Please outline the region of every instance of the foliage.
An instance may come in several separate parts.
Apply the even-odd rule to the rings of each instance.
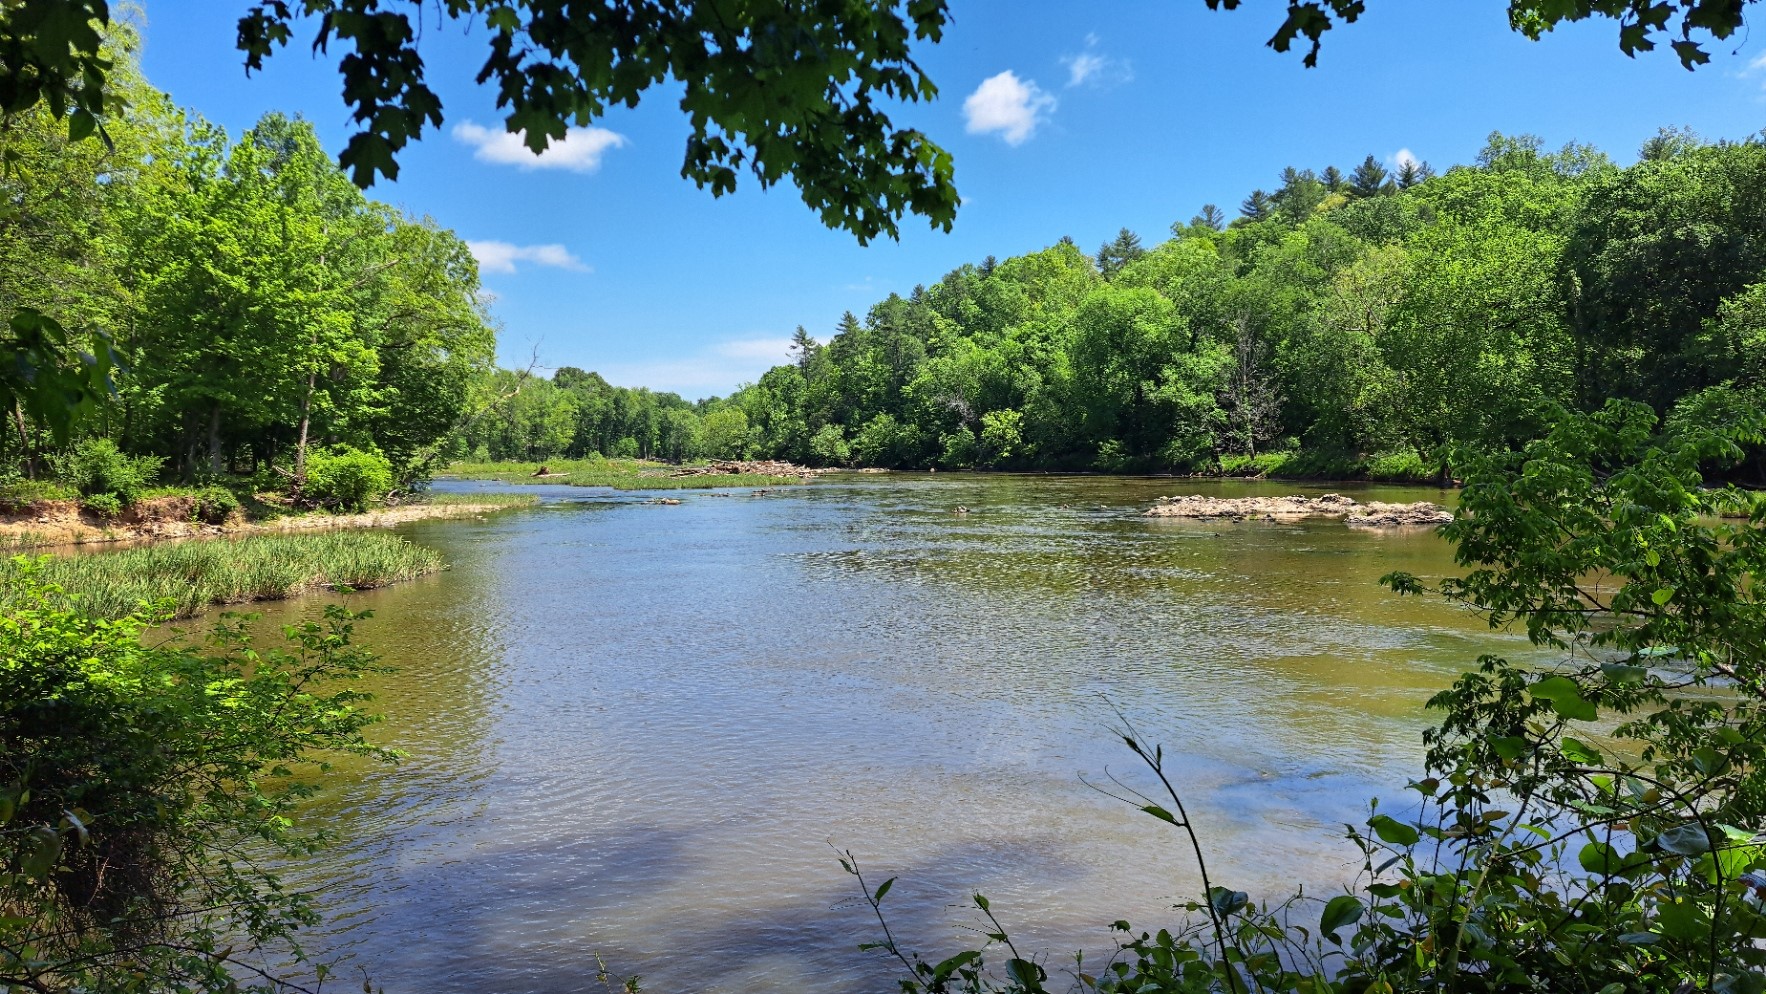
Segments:
[[[58,482],[47,480],[36,480],[13,477],[0,477],[0,512],[9,513],[29,512],[36,505],[43,502],[78,498],[77,492]]]
[[[287,627],[285,646],[253,649],[240,621],[218,625],[206,652],[143,642],[148,614],[106,621],[74,607],[27,562],[15,561],[10,582],[0,587],[0,895],[0,986],[19,990],[214,991],[277,989],[275,978],[257,971],[258,952],[301,959],[294,932],[317,918],[309,896],[289,890],[264,866],[264,856],[307,857],[322,839],[294,827],[295,807],[318,789],[296,770],[325,770],[328,756],[345,753],[391,758],[362,735],[375,718],[361,709],[368,696],[348,684],[374,668],[371,657],[351,643],[355,615],[332,607],[324,620]]]
[[[120,618],[137,611],[163,610],[181,617],[191,616],[215,604],[234,604],[287,597],[306,592],[332,588],[369,589],[431,573],[444,567],[437,553],[380,530],[243,537],[150,544],[115,550],[43,559],[0,561],[0,584],[50,583],[78,600],[82,611],[95,617]]]
[[[598,457],[582,460],[555,460],[544,464],[550,475],[546,477],[535,477],[542,464],[527,462],[459,462],[446,467],[446,475],[456,479],[487,480],[519,484],[555,484],[628,490],[706,489],[742,486],[777,486],[802,482],[801,476],[742,473],[682,472],[683,467],[628,459],[609,459]],[[466,495],[475,501],[481,495]]]
[[[1610,994],[1629,990],[1756,992],[1766,988],[1766,654],[1766,605],[1752,579],[1766,564],[1766,501],[1730,487],[1708,487],[1699,467],[1733,462],[1766,431],[1766,412],[1741,407],[1729,421],[1679,420],[1658,435],[1653,411],[1617,400],[1591,416],[1553,412],[1551,431],[1515,451],[1460,449],[1452,462],[1467,480],[1455,521],[1443,528],[1466,575],[1440,581],[1433,591],[1562,654],[1561,664],[1540,669],[1489,655],[1429,702],[1439,721],[1426,735],[1426,775],[1409,786],[1419,803],[1389,811],[1376,802],[1364,824],[1346,827],[1361,870],[1347,890],[1321,903],[1301,896],[1270,906],[1212,880],[1199,830],[1164,768],[1162,751],[1124,722],[1123,739],[1153,776],[1147,791],[1114,780],[1117,796],[1183,833],[1201,869],[1203,890],[1182,927],[1150,934],[1118,921],[1119,951],[1105,963],[1075,962],[1076,987],[1095,992],[1562,991]],[[931,964],[900,949],[880,909],[891,882],[872,887],[860,876],[859,887],[885,929],[879,947],[904,964],[904,991],[1046,991],[1048,971],[1016,949],[983,896],[975,897],[988,944]],[[1426,592],[1418,578],[1394,573],[1382,581],[1404,594]],[[992,973],[985,955],[996,944],[1007,955],[1001,974]]]
[[[104,495],[112,497],[125,506],[136,501],[157,476],[164,459],[154,456],[131,456],[121,451],[113,440],[106,438],[95,438],[82,441],[66,454],[55,461],[56,476],[86,498]]]
[[[391,467],[385,457],[377,452],[358,450],[345,444],[315,451],[308,461],[306,478],[300,492],[303,498],[321,507],[346,512],[360,512],[383,500],[391,488],[393,480]]]

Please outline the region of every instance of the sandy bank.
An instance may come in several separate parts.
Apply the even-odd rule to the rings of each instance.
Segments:
[[[251,522],[237,516],[220,524],[196,521],[194,500],[186,495],[142,500],[115,518],[105,518],[80,508],[77,502],[69,500],[42,501],[21,512],[0,514],[0,549],[9,551],[58,545],[169,540],[319,530],[385,527],[423,519],[474,516],[521,505],[495,504],[413,504],[358,514],[304,514]]]

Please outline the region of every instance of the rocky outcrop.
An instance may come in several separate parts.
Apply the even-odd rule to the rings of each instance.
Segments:
[[[1235,521],[1257,520],[1287,522],[1316,518],[1338,519],[1353,527],[1378,528],[1433,527],[1448,523],[1453,519],[1452,513],[1431,502],[1402,503],[1362,502],[1340,494],[1326,494],[1319,497],[1293,496],[1273,497],[1220,498],[1197,495],[1166,497],[1145,512],[1146,516]]]

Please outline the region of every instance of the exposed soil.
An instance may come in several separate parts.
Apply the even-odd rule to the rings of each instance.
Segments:
[[[75,500],[41,501],[22,512],[0,513],[0,549],[12,550],[60,545],[161,540],[347,528],[384,527],[415,520],[476,515],[504,509],[508,505],[448,504],[414,504],[359,514],[303,514],[252,522],[237,514],[219,524],[194,520],[195,502],[191,496],[176,495],[140,501],[112,520],[82,509]]]
[[[1272,497],[1220,498],[1192,495],[1165,497],[1145,512],[1146,516],[1235,521],[1258,520],[1288,522],[1314,518],[1338,519],[1353,527],[1378,528],[1433,527],[1453,521],[1452,513],[1430,501],[1413,503],[1361,502],[1339,494],[1328,494],[1315,498],[1300,496]]]

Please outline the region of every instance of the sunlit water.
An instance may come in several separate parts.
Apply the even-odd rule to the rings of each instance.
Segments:
[[[985,892],[1022,949],[1043,950],[1056,970],[1073,948],[1109,949],[1108,922],[1167,925],[1198,884],[1187,846],[1175,831],[1086,786],[1140,771],[1112,729],[1116,708],[1160,742],[1206,844],[1215,881],[1263,895],[1329,889],[1353,871],[1341,823],[1364,819],[1367,797],[1399,798],[1417,766],[1424,700],[1487,649],[1525,650],[1454,607],[1384,592],[1375,579],[1395,569],[1436,577],[1452,570],[1446,544],[1433,534],[1353,531],[1339,523],[1195,523],[1139,516],[1160,494],[1322,492],[1294,486],[1059,477],[852,477],[763,495],[683,493],[678,507],[642,503],[648,496],[544,486],[542,507],[404,529],[453,564],[448,573],[349,600],[378,614],[359,631],[399,672],[379,683],[380,741],[410,754],[398,769],[348,767],[313,813],[343,837],[316,874],[330,918],[310,945],[393,993],[597,991],[595,956],[654,991],[833,992],[893,990],[891,963],[854,947],[878,934],[834,850],[857,853],[872,883],[900,876],[885,905],[901,943],[937,958],[963,947],[967,896]],[[313,599],[270,607],[266,621],[317,610]],[[1434,491],[1381,489],[1379,498],[1452,500]]]

